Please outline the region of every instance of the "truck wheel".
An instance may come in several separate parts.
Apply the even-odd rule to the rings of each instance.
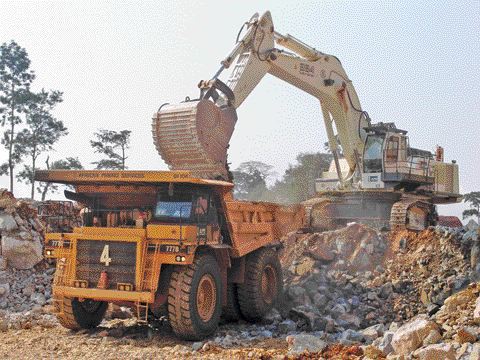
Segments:
[[[241,317],[241,313],[238,299],[238,295],[237,284],[233,283],[227,283],[227,303],[224,307],[222,313],[222,317],[225,321],[229,322],[233,322],[238,321]]]
[[[247,255],[246,263],[245,278],[244,284],[238,284],[238,296],[241,313],[248,321],[256,321],[261,319],[275,305],[282,293],[283,285],[281,265],[280,264],[277,253],[274,249],[268,248],[264,248]]]
[[[108,302],[89,300],[80,301],[76,298],[71,298],[65,297],[63,300],[63,313],[62,311],[61,304],[57,301],[55,301],[55,309],[57,313],[57,318],[60,324],[64,327],[72,330],[96,328],[103,319],[108,306]]]
[[[186,266],[176,266],[172,273],[170,283],[168,295],[168,308],[170,324],[175,334],[180,337],[187,340],[200,340],[214,333],[217,328],[222,310],[221,301],[222,288],[221,277],[218,265],[214,257],[208,254],[203,254],[196,258],[193,264]]]

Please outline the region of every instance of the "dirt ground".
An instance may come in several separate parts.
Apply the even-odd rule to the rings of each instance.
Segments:
[[[174,337],[168,328],[153,329],[146,327],[132,326],[120,337],[107,336],[107,329],[111,334],[111,329],[100,327],[94,330],[75,332],[65,329],[60,326],[49,328],[36,327],[31,329],[9,330],[0,334],[0,359],[78,359],[82,358],[106,360],[111,359],[257,359],[265,360],[276,359],[356,359],[360,358],[358,350],[336,345],[325,349],[324,354],[304,354],[296,356],[288,356],[287,344],[284,338],[257,340],[247,344],[226,349],[208,343],[209,350],[192,351],[192,342],[182,341]]]

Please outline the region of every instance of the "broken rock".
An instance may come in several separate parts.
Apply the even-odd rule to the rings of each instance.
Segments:
[[[323,350],[327,346],[326,342],[325,342],[318,337],[313,335],[305,334],[300,334],[298,335],[293,335],[287,336],[286,340],[289,345],[289,355],[300,355],[306,351],[311,352],[319,352]]]
[[[455,360],[455,354],[453,346],[450,344],[441,343],[441,344],[428,345],[427,347],[418,350],[413,354],[420,360],[440,360],[438,359],[447,360]]]
[[[17,229],[18,228],[17,223],[12,215],[8,214],[4,213],[6,214],[0,214],[0,233],[4,231],[12,231]]]
[[[29,269],[38,263],[43,260],[42,245],[40,241],[25,241],[9,236],[2,236],[1,243],[2,254],[7,260],[9,265],[17,269]]]
[[[422,345],[423,341],[433,329],[438,331],[438,325],[429,320],[427,316],[421,315],[400,327],[395,333],[392,339],[392,346],[396,354],[401,355],[406,355],[416,350]]]

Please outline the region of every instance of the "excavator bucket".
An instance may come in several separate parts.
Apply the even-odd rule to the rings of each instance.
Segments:
[[[227,153],[228,145],[233,132],[237,117],[235,109],[230,106],[219,107],[207,98],[196,101],[187,101],[179,104],[162,106],[153,116],[152,130],[154,143],[161,157],[169,166],[171,170],[188,170],[195,176],[204,178],[228,180]]]

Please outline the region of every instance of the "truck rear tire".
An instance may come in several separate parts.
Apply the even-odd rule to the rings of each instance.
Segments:
[[[246,320],[251,321],[256,321],[262,319],[266,314],[278,301],[283,291],[283,283],[281,266],[279,261],[277,252],[271,248],[263,248],[247,255],[246,262],[245,279],[244,283],[238,285],[238,296],[241,313]]]
[[[57,301],[55,301],[55,309],[57,313],[57,318],[60,324],[64,327],[72,330],[89,329],[97,327],[103,319],[108,306],[108,302],[89,300],[91,299],[85,299],[84,301],[80,301],[76,298],[63,297],[63,306]]]
[[[214,333],[218,326],[222,310],[221,298],[222,290],[221,276],[219,267],[214,257],[208,254],[202,254],[196,258],[192,265],[176,266],[172,273],[170,283],[168,295],[168,308],[170,325],[177,336],[187,340],[200,340]]]
[[[227,303],[224,307],[222,313],[222,317],[224,321],[231,322],[235,322],[239,320],[242,316],[241,315],[240,307],[238,299],[238,293],[237,284],[233,283],[227,283]]]

